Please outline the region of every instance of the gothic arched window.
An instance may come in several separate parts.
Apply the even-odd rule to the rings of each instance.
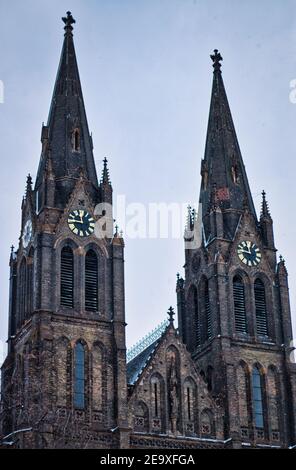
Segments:
[[[244,285],[241,276],[235,276],[233,280],[233,294],[234,308],[235,326],[236,332],[241,333],[247,333],[246,307],[245,304],[245,296]]]
[[[73,131],[72,136],[72,145],[73,151],[78,152],[80,151],[80,132],[78,128],[77,128]]]
[[[85,409],[85,350],[83,345],[80,342],[76,344],[74,352],[74,408]]]
[[[165,425],[165,413],[166,413],[165,409],[164,388],[164,380],[162,376],[158,374],[154,374],[151,378],[150,384],[151,398],[151,426],[152,432],[157,432],[164,431]]]
[[[186,336],[190,341],[190,346],[194,349],[201,345],[201,329],[199,312],[198,303],[198,296],[196,287],[192,286],[189,291],[187,302],[189,313],[188,317],[190,318],[190,322],[188,322]]]
[[[61,269],[60,292],[60,301],[61,305],[70,308],[74,308],[74,258],[72,249],[69,247],[63,247],[61,254]]]
[[[214,387],[214,371],[212,367],[210,366],[209,365],[207,369],[207,373],[206,380],[209,393],[210,392],[212,392]]]
[[[185,380],[184,385],[184,399],[185,417],[187,422],[192,423],[191,427],[189,424],[186,426],[186,430],[192,432],[194,431],[194,426],[193,424],[195,420],[196,400],[196,387],[195,383],[191,377],[190,377]]]
[[[32,314],[34,306],[33,304],[34,284],[34,251],[33,247],[30,251],[27,261],[27,275],[26,296],[26,317],[27,317]]]
[[[96,254],[93,250],[89,250],[86,255],[85,262],[85,310],[90,311],[94,311],[94,312],[98,311],[98,259]]]
[[[262,379],[260,371],[257,366],[254,366],[252,374],[252,381],[253,415],[255,427],[259,429],[263,429],[264,427],[263,401],[263,394]]]
[[[19,309],[18,316],[18,325],[22,324],[25,318],[26,314],[26,301],[27,279],[27,269],[26,260],[27,259],[23,258],[20,265],[19,272],[19,295],[18,304],[19,306],[18,311]]]
[[[160,382],[156,376],[155,378],[153,378],[151,383],[152,389],[152,401],[153,417],[158,418],[160,417],[160,404],[161,406],[160,399],[161,397]]]
[[[257,335],[262,336],[268,336],[268,325],[267,318],[266,299],[265,288],[263,283],[260,279],[256,279],[254,286],[255,303],[256,319],[256,323]]]
[[[201,342],[200,320],[199,316],[198,305],[198,303],[197,290],[195,287],[193,295],[194,319],[195,335],[195,347],[196,347],[200,346]]]

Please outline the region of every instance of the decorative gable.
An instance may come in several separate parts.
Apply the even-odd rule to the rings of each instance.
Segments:
[[[171,324],[159,340],[149,346],[130,362],[141,364],[143,368],[136,380],[131,367],[127,369],[131,372],[128,376],[130,384],[129,413],[129,424],[135,433],[157,434],[171,436],[211,439],[218,439],[223,437],[223,429],[220,409],[211,395],[204,380],[198,371],[179,335]]]

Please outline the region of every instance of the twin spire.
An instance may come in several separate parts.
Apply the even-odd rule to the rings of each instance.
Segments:
[[[60,181],[60,197],[55,198],[63,205],[73,190],[82,168],[94,191],[99,190],[99,186],[94,159],[92,138],[89,131],[81,85],[73,38],[73,26],[76,22],[70,11],[66,15],[62,19],[65,25],[65,36],[47,124],[43,129],[42,135],[47,137],[43,141],[43,149],[36,181],[35,189],[40,188],[43,182],[49,151],[52,168],[56,181]],[[240,214],[246,210],[256,218],[256,213],[250,190],[222,77],[221,68],[222,56],[216,48],[211,56],[214,68],[212,94],[206,142],[205,156],[202,165],[202,185],[200,193],[200,202],[202,206],[202,215],[206,238],[210,235],[211,230],[208,216],[215,205],[224,212],[225,238],[232,238],[235,232]],[[111,184],[106,160],[105,158],[101,182],[101,185]],[[264,205],[264,213],[268,210]]]
[[[213,236],[210,215],[211,211],[221,210],[223,214],[224,231],[223,238],[233,239],[241,214],[247,210],[257,221],[256,212],[253,201],[241,153],[221,72],[221,63],[224,59],[216,48],[211,56],[214,70],[211,101],[207,133],[205,153],[201,168],[202,182],[200,194],[200,202],[202,206],[202,216],[206,240],[210,240]]]
[[[98,181],[93,153],[93,146],[92,137],[89,131],[82,90],[72,32],[75,21],[70,11],[63,19],[65,32],[62,50],[47,124],[42,130],[43,142],[43,150],[37,176],[35,189],[40,188],[45,174],[47,155],[50,149],[52,168],[56,181],[60,181],[60,193],[56,199],[60,201],[60,205],[64,205],[72,191],[79,176],[82,167],[84,172],[94,191],[98,188]]]

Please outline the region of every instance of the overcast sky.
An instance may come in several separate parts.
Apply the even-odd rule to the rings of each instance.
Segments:
[[[277,249],[286,259],[290,280],[292,310],[295,315],[296,295],[296,260],[295,249],[296,227],[295,209],[296,187],[296,105],[289,100],[291,80],[296,79],[296,0],[146,0],[0,0],[0,41],[1,47],[0,78],[5,86],[5,101],[0,107],[1,182],[0,191],[2,210],[0,257],[0,338],[5,341],[7,334],[8,281],[9,248],[12,243],[17,247],[20,230],[20,208],[27,173],[36,174],[40,152],[40,134],[42,122],[46,122],[63,39],[63,25],[60,18],[70,9],[77,22],[75,26],[75,43],[90,129],[93,133],[96,161],[100,172],[102,158],[108,156],[114,195],[125,195],[127,203],[138,202],[196,203],[198,198],[200,182],[200,162],[203,157],[212,81],[212,68],[209,56],[214,48],[219,48],[223,57],[223,75],[256,207],[259,212],[262,188],[266,190],[274,222]],[[175,289],[176,272],[183,273],[184,255],[183,239],[173,240],[127,240],[125,253],[127,338],[129,347],[164,319],[169,305],[176,306]]]

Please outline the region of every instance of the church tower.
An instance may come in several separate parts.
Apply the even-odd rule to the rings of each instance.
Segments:
[[[2,433],[21,448],[71,447],[89,445],[100,448],[127,447],[127,407],[126,360],[124,293],[124,242],[117,229],[113,231],[112,190],[106,158],[103,165],[102,179],[98,182],[93,154],[93,144],[87,121],[73,39],[73,17],[69,11],[63,21],[65,25],[64,41],[47,124],[43,125],[41,137],[42,149],[35,187],[29,175],[22,205],[21,233],[17,250],[12,249],[10,259],[10,292],[8,354],[2,369]]]
[[[291,358],[292,332],[287,270],[283,258],[277,259],[273,230],[273,223],[264,191],[260,218],[257,217],[221,73],[221,56],[216,49],[212,57],[214,70],[212,93],[204,159],[201,163],[201,184],[198,216],[190,207],[185,235],[185,280],[179,277],[177,283],[179,330],[190,352],[212,395],[224,408],[224,425],[225,439],[231,438],[234,447],[255,445],[270,446],[287,446],[295,443],[296,389],[296,370]]]

